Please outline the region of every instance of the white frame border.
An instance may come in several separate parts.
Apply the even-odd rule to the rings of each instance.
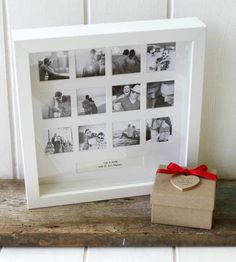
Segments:
[[[38,208],[38,207],[59,205],[107,199],[149,194],[152,186],[151,182],[143,183],[135,183],[124,186],[120,186],[62,193],[40,196],[39,191],[38,171],[36,155],[36,150],[33,117],[30,74],[29,53],[38,52],[46,52],[56,50],[67,50],[93,47],[93,37],[96,42],[97,47],[104,45],[104,38],[109,40],[109,46],[116,45],[116,41],[121,37],[125,37],[126,41],[131,45],[137,45],[141,33],[143,38],[147,34],[150,43],[157,41],[149,34],[153,31],[158,31],[159,38],[158,41],[165,42],[188,41],[192,42],[192,52],[190,74],[190,92],[188,100],[188,123],[185,163],[187,165],[196,165],[198,161],[200,133],[201,110],[202,98],[203,77],[205,46],[205,36],[206,26],[197,18],[181,18],[179,19],[156,20],[132,22],[88,25],[48,28],[16,30],[12,32],[14,48],[15,64],[15,73],[17,77],[18,107],[20,114],[21,132],[21,136],[23,147],[23,160],[27,199],[29,208]]]

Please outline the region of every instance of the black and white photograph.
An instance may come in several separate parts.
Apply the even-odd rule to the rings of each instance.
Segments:
[[[105,74],[105,48],[94,48],[92,49],[76,50],[75,58],[76,64],[76,77],[79,78],[83,77],[104,76]]]
[[[139,145],[140,143],[140,121],[138,120],[130,120],[132,121],[117,122],[113,123],[113,147],[122,147],[126,146]]]
[[[166,142],[168,142],[170,137],[172,134],[172,125],[171,118],[169,117],[162,117],[158,118],[155,118],[147,120],[146,121],[146,143]]]
[[[93,88],[88,87],[88,88],[77,89],[77,107],[78,115],[88,115],[95,114],[106,113],[106,91],[105,87],[91,87]]]
[[[51,154],[65,153],[69,152],[73,152],[73,138],[72,131],[71,127],[65,127],[63,128],[54,128],[46,130],[44,134],[45,148],[44,152],[45,152],[46,155]]]
[[[168,43],[161,43],[151,44],[147,45],[147,72],[164,71],[170,71],[174,70],[175,66],[175,60],[176,44],[175,42],[172,42]]]
[[[79,150],[82,151],[93,150],[106,149],[107,145],[107,141],[106,126],[105,124],[98,124],[96,125],[90,125],[80,126],[78,127],[79,137]]]
[[[39,77],[40,81],[46,81],[64,79],[69,79],[69,62],[68,51],[59,51],[57,52],[53,52],[37,54],[37,57],[40,56],[38,63]]]
[[[124,85],[114,86],[112,88],[112,111],[114,112],[118,112],[135,110],[139,110],[140,108],[140,101],[141,85],[139,84],[128,84]]]
[[[162,81],[160,82],[155,82],[147,83],[147,109],[153,108],[166,107],[173,106],[174,104],[174,81]]]
[[[112,54],[112,75],[121,74],[135,73],[140,72],[141,55],[140,54],[140,46],[123,46],[121,47],[113,47],[111,48]]]
[[[42,119],[60,118],[65,117],[70,117],[71,115],[71,97],[67,92],[61,91],[57,91],[55,92],[42,92],[40,95],[41,104],[42,112]]]

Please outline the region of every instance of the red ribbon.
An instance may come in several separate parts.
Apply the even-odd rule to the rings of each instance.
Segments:
[[[182,167],[175,163],[169,163],[166,169],[162,168],[157,169],[158,174],[159,173],[162,173],[176,175],[181,174],[188,175],[192,175],[197,176],[208,179],[209,180],[213,180],[215,181],[219,178],[214,174],[212,173],[207,171],[208,169],[209,168],[205,165],[201,165],[193,169],[182,168]]]

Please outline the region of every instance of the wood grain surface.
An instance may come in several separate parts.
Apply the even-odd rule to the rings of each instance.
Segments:
[[[101,246],[105,247],[112,246],[232,246],[236,245],[236,201],[234,201],[236,194],[236,181],[226,181],[222,180],[218,182],[217,191],[216,205],[213,224],[213,229],[209,231],[189,228],[151,224],[150,217],[150,196],[145,196],[89,203],[49,208],[44,208],[33,210],[27,210],[24,192],[24,185],[23,181],[9,180],[0,180],[0,246],[53,246],[57,247],[62,246],[66,247],[85,246]]]

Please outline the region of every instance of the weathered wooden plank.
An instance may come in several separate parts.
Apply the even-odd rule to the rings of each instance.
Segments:
[[[217,194],[216,207],[213,225],[213,229],[209,231],[182,227],[159,225],[152,225],[150,219],[150,211],[149,196],[145,196],[122,199],[88,203],[58,207],[27,210],[24,189],[23,181],[9,180],[0,180],[0,246],[111,246],[204,246],[232,246],[236,245],[236,201],[232,201],[236,196],[236,181],[219,181],[217,189]]]

